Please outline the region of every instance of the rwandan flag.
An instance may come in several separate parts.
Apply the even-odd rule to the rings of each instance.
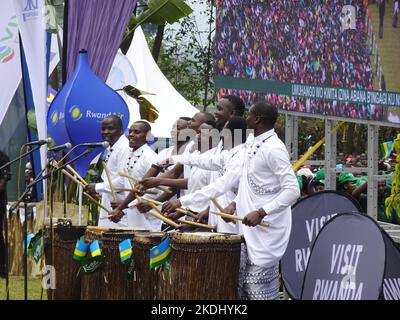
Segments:
[[[132,256],[132,247],[131,240],[129,239],[127,239],[119,243],[119,249],[121,262],[124,263]]]
[[[160,266],[168,262],[170,258],[170,256],[171,248],[169,247],[170,241],[169,237],[163,241],[157,246],[151,248],[150,253],[150,269]]]
[[[101,252],[98,240],[96,240],[90,244],[90,248],[91,256],[93,257],[102,255],[101,254]]]
[[[24,253],[25,247],[25,243],[27,243],[27,247],[26,245],[27,251],[27,255],[29,255],[31,251],[31,248],[29,248],[29,245],[31,241],[34,236],[34,234],[33,233],[29,233],[28,235],[27,233],[27,237],[25,242],[23,239],[22,244],[22,250]]]
[[[382,143],[380,146],[382,156],[385,160],[387,158],[391,155],[393,148],[393,141],[389,141]]]
[[[84,241],[78,240],[77,241],[76,246],[74,252],[73,259],[78,261],[82,259],[86,256],[88,248],[89,248],[89,244],[85,243]]]

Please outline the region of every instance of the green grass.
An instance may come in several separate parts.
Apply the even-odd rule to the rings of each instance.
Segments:
[[[9,286],[10,300],[24,300],[24,277],[10,277]],[[41,296],[41,278],[28,278],[28,300],[40,300]],[[6,300],[6,283],[5,279],[0,279],[0,300]],[[43,292],[43,300],[47,300],[47,294],[45,290]]]
[[[392,1],[386,4],[386,5],[384,20],[384,30],[383,37],[381,40],[378,35],[379,29],[379,11],[376,4],[372,4],[368,7],[372,14],[372,21],[373,31],[377,40],[378,54],[380,55],[383,72],[385,78],[387,91],[400,91],[400,69],[399,65],[400,51],[400,22],[397,28],[392,28],[392,14],[393,10]],[[374,84],[378,85],[379,79],[374,79]]]

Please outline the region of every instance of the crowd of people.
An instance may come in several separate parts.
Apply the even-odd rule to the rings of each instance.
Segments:
[[[336,183],[337,191],[348,194],[357,201],[363,213],[367,213],[367,203],[368,159],[365,153],[358,155],[347,155],[342,152],[338,152],[336,162],[336,169],[357,168],[365,168],[364,172],[351,173],[344,171],[337,175]],[[298,181],[302,197],[305,197],[325,190],[325,169],[317,166],[303,165],[297,172]],[[378,182],[378,208],[377,217],[379,221],[396,224],[400,224],[400,217],[397,212],[386,212],[385,200],[390,196],[392,187],[392,179],[390,177],[385,181]],[[379,173],[383,175],[391,175],[395,169],[396,161],[396,154],[392,154],[392,156],[386,159],[381,159],[378,164]]]
[[[373,89],[373,74],[367,45],[366,14],[366,5],[364,1],[349,1],[356,9],[356,29],[343,30],[341,17],[343,1],[322,2],[317,0],[309,1],[269,1],[255,0],[243,2],[238,0],[220,1],[216,24],[217,31],[216,42],[216,72],[221,75],[247,79],[274,80],[284,82],[362,89]],[[320,100],[302,99],[269,94],[267,98],[280,108],[291,111],[306,112],[368,120],[383,120],[383,109],[378,106],[368,106],[352,105],[340,102],[324,102]],[[218,94],[239,94],[247,103],[266,97],[255,92],[237,91],[226,89],[221,89]]]

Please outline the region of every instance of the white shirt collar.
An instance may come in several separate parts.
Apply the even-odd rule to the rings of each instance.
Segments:
[[[117,141],[112,145],[114,146],[109,146],[108,149],[111,150],[111,149],[114,150],[118,149],[123,143],[123,141],[127,138],[123,135],[121,135]]]
[[[260,143],[264,140],[275,134],[275,130],[274,129],[270,129],[272,130],[267,131],[260,135],[254,138],[254,142],[256,143]]]
[[[136,155],[134,156],[141,154],[146,148],[147,147],[148,147],[147,143],[146,143],[140,147],[134,151],[133,152],[133,148],[132,151],[133,155]]]

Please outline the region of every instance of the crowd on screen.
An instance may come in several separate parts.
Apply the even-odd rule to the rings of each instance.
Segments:
[[[274,1],[252,0],[244,2],[239,0],[225,0],[218,3],[216,26],[217,30],[216,43],[216,70],[219,75],[232,76],[237,78],[274,80],[284,82],[363,89],[373,89],[373,73],[367,45],[367,32],[365,24],[366,10],[364,1],[349,1],[356,9],[356,30],[343,30],[341,17],[343,1],[293,1]],[[351,105],[339,102],[324,102],[320,100],[303,99],[287,97],[271,94],[267,97],[280,108],[286,110],[348,117],[366,120],[382,120],[384,110],[378,106]],[[221,89],[219,95],[239,93],[248,105],[261,96],[254,93]]]

